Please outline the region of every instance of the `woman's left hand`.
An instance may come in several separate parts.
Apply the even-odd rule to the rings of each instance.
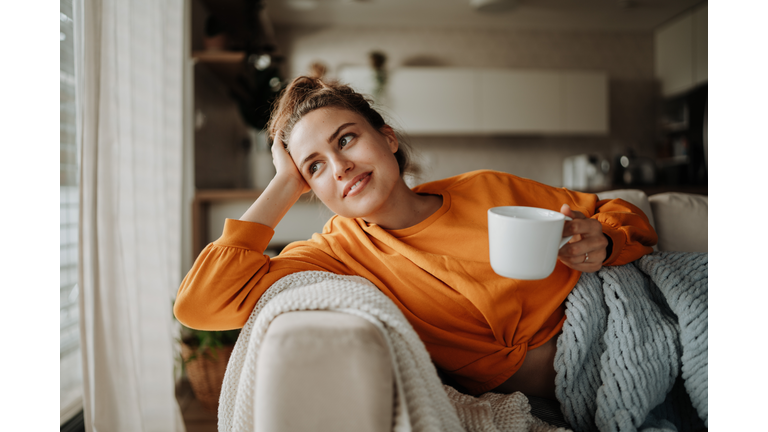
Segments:
[[[583,272],[597,272],[602,266],[602,262],[607,258],[606,249],[608,242],[603,234],[601,222],[588,218],[581,212],[572,210],[566,203],[560,208],[561,213],[572,218],[572,221],[566,221],[563,231],[563,237],[574,236],[571,240],[559,250],[558,258],[563,264],[575,270]]]

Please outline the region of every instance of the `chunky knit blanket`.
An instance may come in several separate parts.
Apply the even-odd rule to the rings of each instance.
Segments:
[[[299,310],[336,310],[361,316],[378,326],[389,343],[395,372],[394,431],[541,431],[564,431],[548,424],[531,415],[527,398],[520,393],[505,395],[488,393],[478,398],[459,393],[451,387],[443,385],[424,345],[399,309],[368,280],[355,276],[342,276],[324,272],[302,272],[283,277],[262,296],[241,332],[227,367],[219,402],[218,429],[223,432],[252,431],[254,423],[253,412],[257,381],[256,372],[260,344],[271,321],[281,313]]]
[[[656,252],[628,265],[604,268],[596,274],[584,274],[566,301],[566,320],[558,345],[555,361],[556,376],[556,393],[566,420],[575,431],[652,431],[683,431],[701,428],[708,423],[708,254]]]

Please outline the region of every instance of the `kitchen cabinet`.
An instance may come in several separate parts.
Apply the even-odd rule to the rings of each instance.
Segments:
[[[411,135],[478,134],[579,134],[606,135],[608,131],[608,97],[607,74],[594,71],[494,69],[472,68],[420,68],[402,67],[391,71],[387,87],[378,103],[402,130]],[[371,94],[373,87],[373,70],[363,67],[347,67],[340,72],[339,79],[349,84],[359,92]]]
[[[479,83],[480,91],[478,97],[480,107],[479,114],[479,131],[492,134],[515,133],[561,132],[563,124],[563,112],[562,108],[563,85],[560,72],[555,71],[497,70],[479,70]]]
[[[693,56],[694,68],[694,84],[701,84],[707,82],[708,78],[708,9],[706,3],[704,5],[694,10],[693,22],[694,40]]]
[[[708,31],[707,26],[708,12],[706,3],[686,12],[679,17],[657,29],[655,33],[655,44],[656,76],[660,80],[664,97],[674,96],[687,91],[698,85],[707,82],[708,70]]]
[[[393,122],[395,127],[413,135],[444,134],[456,134],[477,132],[477,111],[476,100],[477,82],[475,70],[461,68],[439,69],[424,67],[397,68],[390,73],[385,91],[376,102],[383,115]],[[373,95],[375,87],[374,70],[367,67],[345,67],[340,72],[338,78],[362,94]]]
[[[592,134],[599,135],[608,133],[608,103],[607,74],[598,72],[586,71],[506,70],[480,70],[479,77],[481,90],[479,94],[479,133],[505,133]]]
[[[434,74],[434,68],[402,68],[393,72],[389,84],[388,92],[390,99],[389,109],[397,115],[397,120],[405,131],[412,134],[451,134],[475,131],[476,125],[477,101],[475,97],[477,81],[475,77],[475,71],[471,69],[454,68],[442,71],[438,74]]]

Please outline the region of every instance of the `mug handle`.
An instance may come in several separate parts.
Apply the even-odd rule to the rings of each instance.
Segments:
[[[559,249],[561,248],[571,240],[572,236],[567,236],[569,237],[563,237],[559,245]],[[565,220],[570,221],[574,220],[571,218],[572,217],[564,216]]]

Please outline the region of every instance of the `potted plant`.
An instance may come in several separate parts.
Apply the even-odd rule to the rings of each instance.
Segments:
[[[207,331],[195,330],[182,325],[180,342],[181,348],[182,365],[196,398],[198,399],[205,410],[213,413],[217,412],[219,398],[226,368],[228,362],[240,331],[239,329],[226,331]]]

